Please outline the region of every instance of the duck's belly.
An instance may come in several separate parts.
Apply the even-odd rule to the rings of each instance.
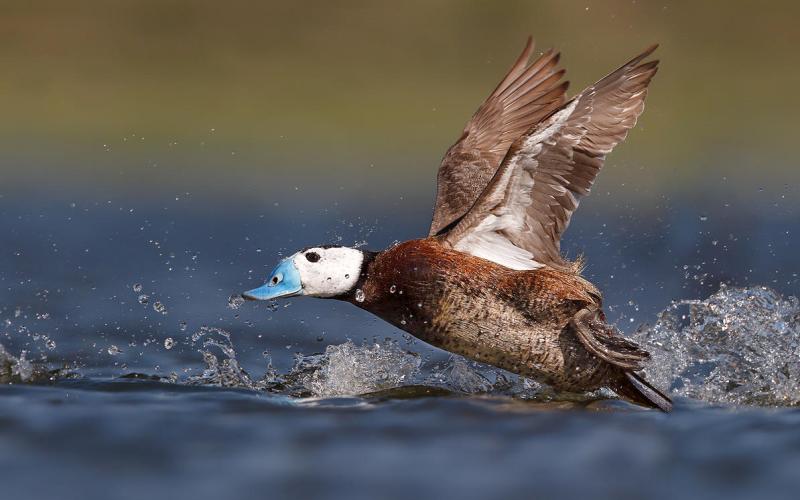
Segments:
[[[568,325],[570,318],[584,305],[558,288],[569,277],[555,271],[513,271],[484,260],[470,257],[465,264],[461,253],[457,253],[458,265],[449,251],[441,255],[427,251],[421,255],[413,250],[404,252],[405,269],[399,273],[397,263],[385,270],[380,280],[365,287],[366,302],[363,307],[420,339],[442,349],[528,377],[549,383],[563,390],[591,390],[601,386],[609,366],[586,351]]]
[[[426,342],[451,352],[553,385],[562,390],[591,390],[601,386],[606,374],[605,364],[585,350],[568,325],[568,318],[563,318],[559,311],[539,312],[538,317],[532,317],[511,306],[483,300],[465,300],[461,294],[444,292],[438,299],[437,313],[432,315],[422,314],[406,320],[398,326]]]

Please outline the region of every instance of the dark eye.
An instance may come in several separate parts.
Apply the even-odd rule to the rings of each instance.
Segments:
[[[320,260],[320,256],[318,253],[314,252],[309,252],[305,254],[306,259],[310,262],[315,263],[319,261]]]

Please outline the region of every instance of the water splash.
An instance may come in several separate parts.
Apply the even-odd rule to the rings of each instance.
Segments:
[[[297,354],[290,372],[280,374],[273,368],[270,353],[263,353],[267,364],[264,374],[261,378],[252,377],[240,364],[230,333],[219,328],[205,326],[192,335],[192,342],[202,342],[199,349],[205,365],[202,374],[188,378],[185,382],[192,385],[205,385],[273,392],[295,397],[321,397],[356,396],[411,385],[436,386],[453,392],[476,393],[495,392],[515,388],[515,393],[530,396],[535,392],[523,381],[513,382],[498,370],[454,356],[441,366],[423,369],[423,361],[419,354],[402,349],[396,341],[390,340],[361,345],[348,341],[342,344],[328,346],[322,354]]]
[[[324,354],[316,359],[316,369],[310,372],[301,382],[313,395],[321,397],[364,394],[411,383],[420,370],[421,358],[417,354],[405,351],[392,342],[377,343],[365,346],[357,346],[351,340],[342,344],[328,346]]]
[[[715,403],[743,405],[781,406],[800,405],[800,306],[796,297],[785,297],[766,287],[737,288],[722,286],[719,291],[705,300],[688,300],[677,302],[659,314],[657,322],[652,326],[642,328],[634,335],[634,339],[644,345],[652,354],[652,362],[646,369],[647,376],[657,385],[670,388],[674,394]]]
[[[676,395],[713,403],[774,406],[800,405],[800,303],[796,297],[784,297],[765,287],[741,288],[724,287],[705,300],[687,300],[674,303],[660,314],[655,324],[642,328],[632,336],[652,353],[652,361],[644,371],[654,384],[670,389]],[[506,395],[522,399],[549,400],[564,397],[542,385],[457,356],[439,364],[424,361],[417,353],[409,352],[390,340],[360,345],[351,342],[329,346],[320,354],[297,354],[292,369],[280,374],[273,368],[269,354],[265,353],[266,366],[262,377],[252,376],[240,365],[230,333],[215,327],[203,327],[190,337],[206,365],[201,374],[169,381],[179,383],[248,389],[305,397],[353,396],[411,385],[433,386],[457,393]],[[47,372],[45,360],[33,362],[27,359],[25,351],[15,357],[0,345],[0,383],[52,380],[54,372]],[[41,341],[50,352],[56,347],[44,334],[30,334],[32,340]],[[171,351],[178,342],[169,336],[163,342],[164,351]],[[111,357],[123,353],[115,344],[106,348]],[[15,311],[15,322],[23,315]],[[181,331],[186,328],[186,322],[180,322]]]
[[[470,361],[462,357],[453,355],[448,360],[443,366],[435,366],[426,380],[427,384],[434,385],[458,392],[475,394],[484,393],[499,392],[511,388],[513,382],[502,372],[493,368]]]
[[[0,343],[0,384],[19,383],[37,383],[54,381],[55,379],[69,376],[69,372],[65,370],[56,370],[48,371],[45,363],[26,359],[27,351],[22,351],[18,357],[13,355]]]
[[[241,295],[232,295],[228,297],[227,306],[229,309],[236,310],[238,309],[244,304],[245,300]]]
[[[275,382],[275,377],[271,369],[271,362],[269,362],[267,372],[262,379],[253,379],[240,365],[232,342],[230,333],[220,328],[204,326],[191,336],[192,343],[203,342],[198,350],[202,356],[206,367],[200,375],[189,377],[185,382],[191,385],[208,385],[220,387],[241,388],[253,390],[269,390]]]
[[[32,362],[26,359],[26,354],[24,350],[19,357],[12,356],[0,343],[0,380],[4,383],[8,383],[12,381],[27,382],[33,380],[34,370],[34,366]]]

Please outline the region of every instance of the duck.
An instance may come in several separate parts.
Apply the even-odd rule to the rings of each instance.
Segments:
[[[624,140],[642,113],[649,86],[658,69],[659,60],[647,60],[657,48],[655,44],[570,99],[566,98],[565,70],[559,67],[560,53],[551,48],[535,58],[531,36],[506,75],[470,119],[457,141],[447,150],[438,170],[435,206],[428,235],[377,251],[332,245],[304,248],[279,262],[264,285],[241,294],[247,300],[270,300],[300,295],[348,302],[437,348],[549,385],[557,391],[587,393],[606,388],[635,405],[670,412],[673,402],[641,374],[650,354],[606,321],[599,289],[581,275],[585,259],[568,260],[560,251],[560,240],[580,202],[589,192],[608,154]]]

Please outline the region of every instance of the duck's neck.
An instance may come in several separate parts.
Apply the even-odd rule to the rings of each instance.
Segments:
[[[362,250],[363,256],[363,260],[359,277],[354,286],[346,292],[332,298],[357,304],[364,301],[359,299],[360,293],[363,294],[364,284],[369,277],[371,268],[372,268],[376,258],[381,252]]]
[[[424,339],[426,329],[430,326],[431,320],[430,300],[432,296],[431,287],[439,283],[429,264],[430,256],[415,250],[416,241],[410,241],[380,252],[372,253],[362,267],[362,272],[354,289],[341,298],[364,310],[369,312],[407,332]]]

